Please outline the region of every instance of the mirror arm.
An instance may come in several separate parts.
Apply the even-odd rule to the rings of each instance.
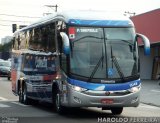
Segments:
[[[144,44],[144,54],[146,55],[150,55],[150,43],[149,39],[145,36],[141,34],[137,33],[137,37],[140,37],[142,40]]]
[[[70,53],[70,46],[69,39],[66,33],[62,32],[60,32],[61,38],[62,36],[63,46],[63,50],[66,55]]]

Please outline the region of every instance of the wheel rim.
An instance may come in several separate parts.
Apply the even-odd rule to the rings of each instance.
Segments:
[[[26,88],[24,88],[23,95],[23,99],[25,103],[26,100]]]
[[[56,108],[58,112],[60,108],[60,96],[57,92],[56,97]]]
[[[22,102],[22,93],[20,89],[19,92],[19,102]]]

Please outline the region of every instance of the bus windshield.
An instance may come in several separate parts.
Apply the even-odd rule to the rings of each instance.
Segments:
[[[135,40],[135,33],[133,28],[104,28],[84,27],[71,27],[71,30],[69,27],[69,36],[71,44],[70,65],[70,72],[71,74],[79,76],[88,78],[89,82],[92,79],[124,79],[128,77],[132,77],[138,74],[139,70],[138,65],[138,55],[137,46],[134,40]]]

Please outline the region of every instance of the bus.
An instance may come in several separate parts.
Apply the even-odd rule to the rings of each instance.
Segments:
[[[105,12],[89,11],[66,11],[64,12],[58,12],[48,16],[30,25],[15,32],[13,36],[12,53],[12,66],[11,70],[12,90],[15,95],[19,96],[19,102],[25,104],[29,104],[33,101],[45,101],[51,103],[55,111],[59,113],[65,112],[66,108],[95,107],[101,108],[103,110],[111,110],[112,114],[118,115],[122,113],[124,107],[136,107],[139,105],[141,84],[140,75],[140,63],[138,49],[138,40],[142,41],[144,45],[144,54],[149,56],[150,50],[150,46],[149,39],[145,36],[136,32],[133,22],[125,16],[117,15]]]

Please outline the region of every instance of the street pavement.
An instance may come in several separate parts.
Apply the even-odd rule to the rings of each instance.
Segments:
[[[140,96],[140,102],[142,103],[151,105],[160,107],[160,84],[159,86],[160,80],[159,81],[157,80],[141,80],[142,82],[141,95],[140,93],[141,98]]]

